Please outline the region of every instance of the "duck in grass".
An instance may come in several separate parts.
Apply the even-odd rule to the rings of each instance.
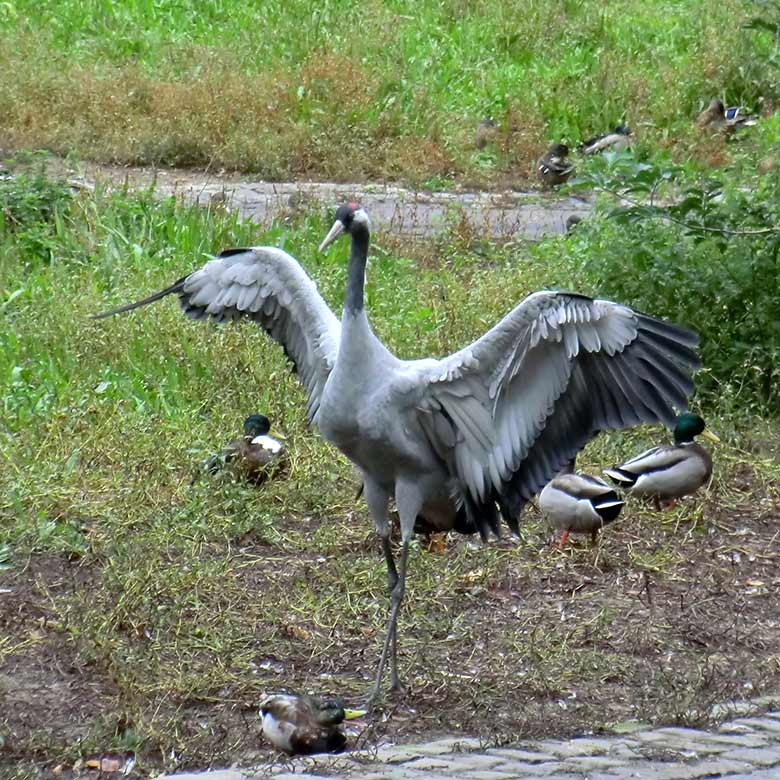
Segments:
[[[338,698],[322,699],[307,695],[274,694],[265,697],[260,704],[263,734],[276,748],[292,755],[306,755],[316,753],[332,753],[341,752],[346,744],[346,737],[339,727],[346,720],[354,719],[366,714],[365,711],[346,709]]]
[[[475,147],[479,150],[484,149],[490,143],[494,141],[498,133],[498,129],[494,121],[490,118],[484,118],[478,123],[475,135]]]
[[[562,532],[558,545],[562,550],[568,539],[570,532],[591,533],[592,544],[596,544],[598,531],[605,525],[617,519],[624,504],[612,487],[602,480],[596,477],[575,472],[575,459],[572,459],[563,470],[544,487],[539,496],[539,506],[542,513],[553,528]]]
[[[730,134],[741,128],[751,126],[757,123],[756,117],[748,115],[741,107],[730,107],[726,108],[721,100],[716,98],[711,101],[707,108],[698,115],[695,124],[703,130]]]
[[[583,155],[593,155],[606,150],[613,151],[623,151],[630,147],[632,132],[628,126],[622,124],[615,127],[612,131],[586,140],[580,145],[579,150]]]
[[[258,484],[274,474],[286,463],[286,454],[284,446],[280,440],[284,438],[281,434],[271,431],[270,421],[263,414],[251,414],[244,422],[244,431],[243,436],[232,441],[218,454],[208,459],[203,467],[210,473],[215,473],[226,468],[235,475]]]
[[[564,183],[575,170],[575,166],[566,159],[569,152],[568,148],[565,144],[559,143],[555,143],[550,145],[547,151],[539,159],[537,165],[537,172],[540,179],[547,188]]]
[[[676,499],[692,494],[710,479],[712,472],[712,458],[708,451],[693,440],[700,434],[714,442],[720,441],[716,435],[705,429],[705,422],[699,415],[688,413],[678,416],[674,430],[674,445],[661,445],[650,449],[623,463],[604,471],[610,478],[632,495],[651,498],[657,510],[674,506]]]

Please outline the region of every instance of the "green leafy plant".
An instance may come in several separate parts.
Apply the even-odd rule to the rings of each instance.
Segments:
[[[63,218],[71,203],[73,197],[69,186],[66,181],[50,178],[41,172],[0,179],[0,243],[5,233],[15,233],[19,244],[27,256],[50,260],[53,246],[53,235],[64,230]]]
[[[765,176],[749,187],[724,175],[695,175],[662,162],[638,162],[629,152],[604,156],[585,169],[573,186],[595,188],[611,196],[602,200],[599,209],[604,220],[589,231],[583,269],[603,293],[692,325],[702,336],[701,352],[706,370],[700,381],[702,391],[719,394],[726,385],[744,402],[776,413],[780,412],[780,320],[778,316],[778,283],[780,267],[780,175]]]

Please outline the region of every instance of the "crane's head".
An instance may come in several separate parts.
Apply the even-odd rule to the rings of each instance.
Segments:
[[[335,215],[335,220],[329,232],[319,247],[321,252],[344,233],[351,233],[361,230],[369,231],[370,227],[370,223],[367,212],[356,203],[353,202],[339,206]]]

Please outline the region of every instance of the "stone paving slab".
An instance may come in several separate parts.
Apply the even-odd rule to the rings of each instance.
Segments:
[[[621,735],[527,742],[505,747],[485,747],[478,739],[455,736],[418,745],[389,745],[370,751],[292,759],[284,762],[244,769],[230,769],[164,776],[163,780],[309,780],[687,780],[780,780],[780,709],[776,708],[763,714],[746,716],[750,709],[743,708],[733,711],[740,715],[710,731],[690,728],[664,727]]]

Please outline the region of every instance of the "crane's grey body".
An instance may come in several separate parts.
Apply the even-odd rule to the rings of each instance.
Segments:
[[[456,509],[451,497],[450,478],[440,459],[427,442],[418,417],[418,406],[421,394],[419,375],[436,364],[433,360],[403,361],[391,354],[372,332],[365,312],[362,308],[359,312],[344,311],[338,361],[326,383],[314,421],[324,438],[344,453],[362,472],[366,500],[372,508],[373,518],[380,533],[386,526],[388,500],[394,496],[398,484],[414,484],[420,506],[417,510],[434,528],[445,530],[451,529]]]
[[[344,453],[363,473],[365,498],[383,545],[391,591],[391,614],[373,691],[377,693],[390,647],[393,687],[398,687],[395,641],[397,617],[404,591],[406,561],[418,514],[435,527],[479,534],[499,533],[498,510],[514,532],[523,506],[600,430],[675,418],[673,405],[684,409],[693,386],[691,374],[698,364],[695,333],[620,305],[571,293],[541,292],[530,295],[477,341],[443,359],[399,360],[372,333],[364,307],[364,281],[369,239],[368,216],[352,203],[338,209],[335,222],[321,249],[345,232],[351,233],[352,245],[342,319],[338,321],[298,262],[282,250],[266,247],[229,250],[156,295],[98,316],[128,310],[176,292],[187,316],[220,320],[253,319],[284,347],[307,391],[309,416],[327,440]],[[402,546],[397,567],[390,543],[388,507],[394,497],[401,522]]]

